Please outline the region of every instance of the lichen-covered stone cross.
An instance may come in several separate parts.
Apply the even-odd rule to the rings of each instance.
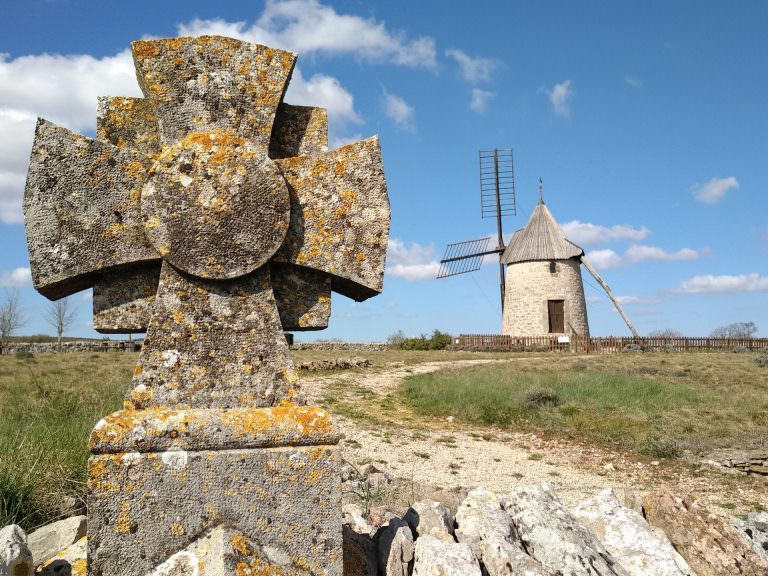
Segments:
[[[221,37],[197,37],[133,42],[132,48],[143,99],[110,98],[100,100],[98,139],[85,138],[44,120],[38,121],[24,200],[25,218],[34,286],[52,300],[94,285],[96,302],[117,298],[124,310],[138,309],[132,321],[96,322],[106,331],[142,328],[145,306],[151,302],[148,330],[127,402],[130,408],[270,406],[295,395],[296,386],[283,329],[322,328],[328,318],[330,289],[361,301],[381,291],[389,224],[389,207],[378,139],[373,137],[326,153],[327,131],[324,110],[290,106],[282,102],[296,59],[292,53]]]

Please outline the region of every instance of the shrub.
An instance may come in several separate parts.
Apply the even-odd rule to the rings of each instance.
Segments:
[[[737,346],[735,346],[730,350],[734,353],[749,353],[750,351],[748,347],[741,345]]]
[[[679,457],[681,452],[678,444],[675,440],[668,439],[650,438],[644,451],[654,458],[663,459],[671,459]]]
[[[527,392],[525,397],[525,401],[528,406],[541,406],[548,405],[557,406],[560,401],[558,395],[554,390],[543,388],[534,388]]]
[[[17,351],[14,355],[16,359],[20,360],[29,361],[34,359],[34,354],[28,351],[23,350],[21,351]]]
[[[755,357],[754,361],[757,366],[761,368],[768,368],[768,353],[761,353]]]
[[[644,367],[640,367],[637,371],[639,374],[650,375],[654,375],[658,373],[659,369],[655,367],[647,366],[642,366]]]
[[[644,352],[643,348],[640,344],[636,343],[631,343],[626,345],[625,344],[623,351],[626,352],[635,353]]]
[[[423,334],[417,337],[411,338],[405,338],[399,345],[400,349],[405,350],[443,350],[452,343],[453,339],[451,335],[435,329],[429,338]]]

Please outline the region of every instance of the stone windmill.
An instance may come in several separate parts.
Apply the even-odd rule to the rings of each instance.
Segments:
[[[438,276],[442,278],[478,270],[485,256],[499,254],[503,334],[517,337],[556,335],[570,335],[589,336],[587,311],[580,266],[583,265],[603,288],[636,339],[638,334],[606,283],[588,261],[582,248],[568,240],[544,203],[541,179],[539,183],[539,201],[525,227],[515,232],[508,243],[504,244],[502,230],[502,216],[516,213],[516,200],[511,150],[480,152],[482,214],[496,216],[498,232],[498,246],[488,250],[489,238],[475,240],[448,245]]]
[[[210,574],[233,573],[236,564],[257,573],[340,574],[340,525],[337,435],[322,408],[303,406],[283,330],[317,329],[327,326],[332,290],[361,301],[381,292],[390,213],[379,144],[375,137],[328,152],[326,111],[282,102],[297,57],[293,53],[221,37],[196,37],[133,42],[132,49],[143,98],[104,98],[99,101],[98,136],[94,141],[39,119],[23,202],[34,287],[53,300],[93,286],[95,327],[105,332],[148,331],[124,409],[100,421],[91,436],[89,470],[89,575],[145,575],[162,564],[165,571],[205,563]]]

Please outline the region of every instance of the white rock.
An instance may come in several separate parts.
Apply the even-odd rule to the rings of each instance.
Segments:
[[[414,542],[410,526],[401,519],[396,518],[391,520],[387,527],[380,536],[378,546],[379,567],[382,573],[387,576],[409,576],[414,556]]]
[[[478,544],[476,552],[489,576],[551,576],[550,572],[544,570],[540,563],[528,555],[516,545],[497,535],[489,535]]]
[[[481,576],[481,570],[477,559],[468,545],[460,543],[452,542],[426,535],[417,539],[415,547],[415,556],[413,576]]]
[[[749,540],[754,551],[761,556],[768,559],[768,512],[763,511],[758,513],[753,512],[748,514],[747,520],[738,522],[736,526]]]
[[[482,488],[474,488],[467,496],[458,508],[456,516],[456,535],[459,542],[472,545],[481,541],[485,535],[494,534],[500,534],[506,537],[514,532],[513,520],[501,509],[499,498],[494,494]]]
[[[591,530],[583,525],[569,512],[563,506],[556,497],[547,483],[537,485],[527,486],[514,491],[502,499],[502,505],[512,518],[519,537],[528,553],[541,564],[544,569],[555,574],[566,574],[570,576],[629,576],[626,572],[606,549]]]
[[[86,516],[76,516],[46,525],[31,533],[28,537],[27,542],[33,556],[36,565],[40,565],[77,541],[87,534],[87,521]]]
[[[528,555],[522,548],[511,518],[501,507],[498,497],[485,489],[478,488],[471,491],[459,507],[456,518],[458,526],[456,533],[459,541],[469,545],[474,553],[480,560],[490,576],[534,576],[547,575],[539,563]]]
[[[691,574],[686,562],[675,550],[662,530],[651,528],[640,514],[621,505],[617,496],[612,489],[605,489],[595,496],[582,502],[573,510],[573,514],[592,529],[608,550],[631,576],[687,576]]]
[[[416,533],[420,537],[426,535],[431,535],[452,542],[454,541],[454,520],[449,510],[442,504],[438,502],[429,500],[417,502],[410,507],[403,518]]]
[[[0,576],[31,576],[33,569],[33,560],[32,555],[27,545],[26,536],[24,532],[19,526],[14,524],[0,529]]]
[[[83,537],[70,546],[62,550],[39,566],[36,572],[36,576],[60,576],[64,575],[77,576],[85,576],[86,572],[87,544],[87,537]]]

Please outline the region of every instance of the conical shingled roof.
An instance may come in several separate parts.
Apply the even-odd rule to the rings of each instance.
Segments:
[[[564,233],[551,214],[541,199],[525,227],[515,232],[501,257],[501,263],[508,264],[530,261],[539,261],[562,260],[581,256],[585,253],[582,248],[567,240]]]

